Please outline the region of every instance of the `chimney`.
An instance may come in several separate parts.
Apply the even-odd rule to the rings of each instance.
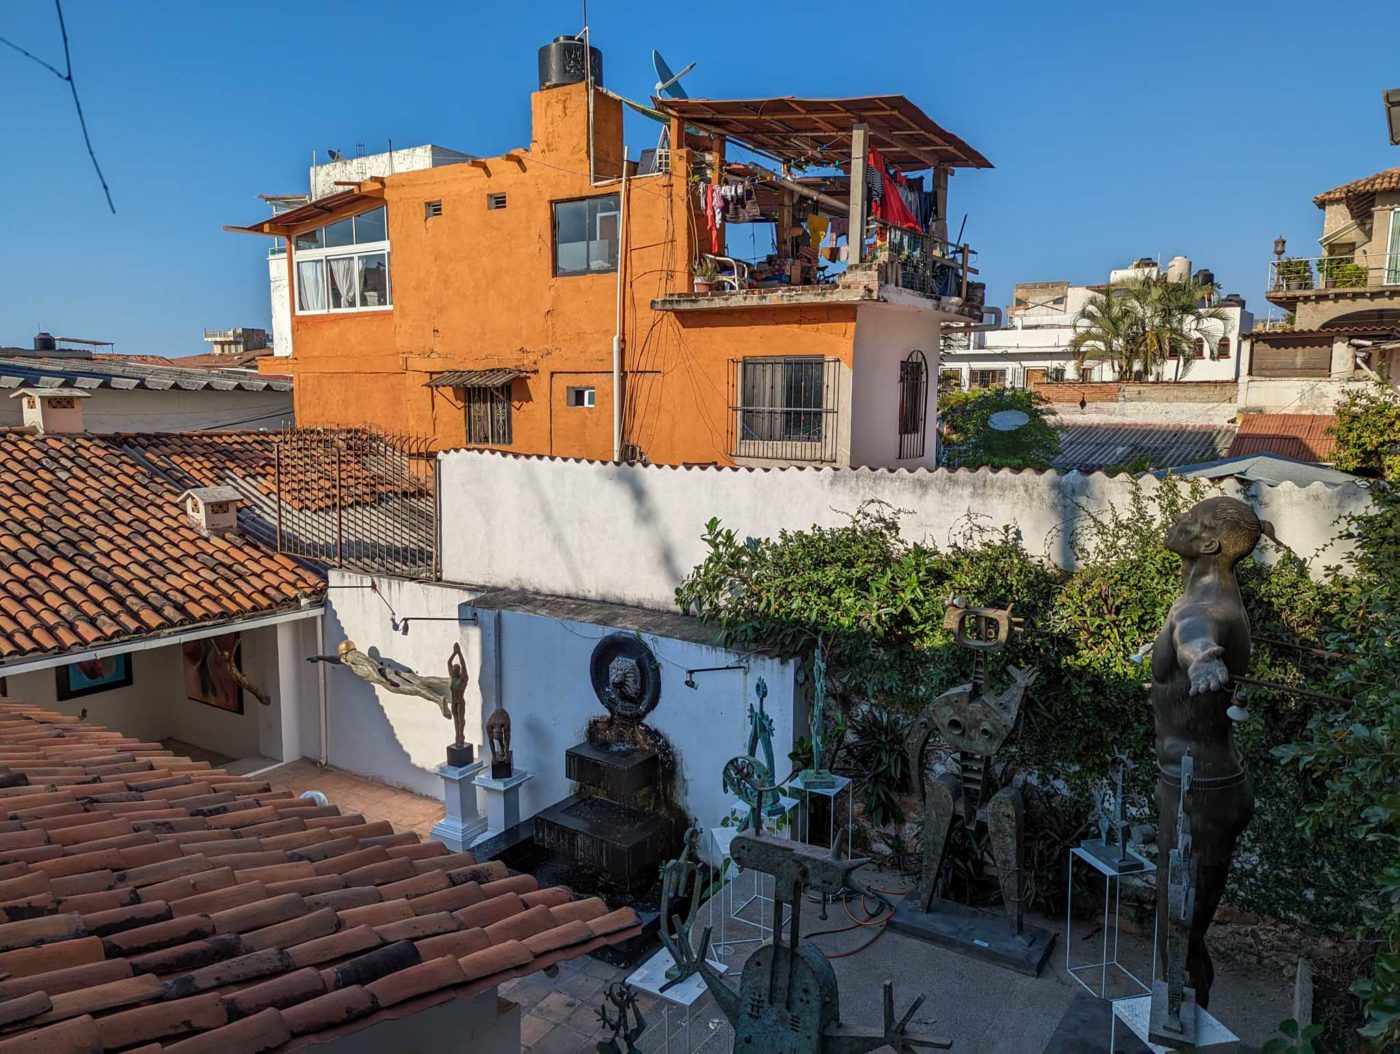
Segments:
[[[82,400],[90,397],[90,393],[79,389],[62,387],[48,388],[24,387],[13,392],[9,397],[22,399],[23,423],[26,428],[31,428],[38,434],[80,434],[85,431]]]
[[[237,509],[244,499],[237,489],[229,486],[192,488],[179,495],[187,517],[205,536],[221,536],[237,529]]]

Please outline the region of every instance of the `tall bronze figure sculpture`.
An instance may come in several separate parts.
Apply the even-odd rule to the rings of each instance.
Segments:
[[[1233,737],[1233,722],[1228,715],[1232,680],[1246,673],[1250,651],[1250,627],[1234,572],[1237,563],[1251,553],[1268,528],[1242,500],[1216,496],[1199,503],[1182,516],[1166,534],[1165,546],[1182,558],[1183,594],[1174,601],[1151,650],[1151,698],[1156,736],[1158,839],[1161,862],[1183,857],[1194,874],[1189,901],[1175,890],[1177,915],[1189,903],[1185,919],[1174,920],[1177,927],[1186,926],[1185,973],[1197,1005],[1207,1008],[1214,970],[1204,938],[1220,902],[1237,842],[1252,817],[1254,801],[1250,780]],[[1164,976],[1169,975],[1174,887],[1170,881],[1158,883],[1158,953]],[[1183,761],[1189,757],[1189,785],[1183,802]],[[1185,815],[1188,832],[1178,832],[1178,817]]]
[[[472,764],[474,760],[474,747],[465,741],[465,693],[469,680],[465,657],[461,650],[460,641],[454,644],[447,664],[449,673],[448,688],[450,713],[454,728],[454,739],[447,749],[447,764],[458,767]]]

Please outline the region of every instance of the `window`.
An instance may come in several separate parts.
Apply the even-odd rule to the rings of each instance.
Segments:
[[[969,389],[984,389],[1006,386],[1006,371],[1002,369],[974,369],[969,371]]]
[[[431,200],[424,203],[424,212],[425,220],[442,216],[443,209],[441,200]]]
[[[1217,343],[1217,359],[1224,360],[1231,358],[1231,343],[1228,337],[1222,336]]]
[[[470,387],[464,389],[465,399],[466,441],[471,444],[508,445],[512,443],[511,398],[511,385],[507,383],[492,388]]]
[[[734,419],[737,429],[736,456],[809,461],[834,461],[836,440],[834,424],[836,380],[839,361],[813,356],[785,358],[754,358],[735,361],[734,390],[739,398]]]
[[[940,391],[954,391],[962,389],[962,374],[960,370],[954,369],[945,369],[940,372],[939,381],[939,385]]]
[[[567,406],[575,408],[593,408],[596,404],[596,391],[594,387],[568,387],[567,392]]]
[[[553,225],[555,249],[555,275],[565,276],[616,271],[618,262],[619,204],[618,194],[554,203]]]
[[[1043,378],[1046,382],[1055,383],[1060,383],[1065,381],[1066,375],[1065,367],[1046,367],[1043,372]]]
[[[295,235],[293,240],[296,259],[296,300],[298,313],[368,310],[390,307],[392,303],[389,275],[386,209],[381,206],[365,213],[335,221],[314,230]]]
[[[487,210],[500,210],[507,208],[507,196],[505,192],[496,192],[487,194]]]
[[[925,449],[925,432],[927,408],[927,361],[922,352],[915,349],[900,365],[898,421],[899,433],[899,459],[923,457]]]

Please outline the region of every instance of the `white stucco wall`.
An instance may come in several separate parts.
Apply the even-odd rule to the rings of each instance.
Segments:
[[[90,721],[151,742],[172,737],[236,759],[260,756],[281,759],[280,705],[277,675],[277,627],[262,627],[244,632],[242,664],[249,677],[272,696],[274,703],[265,707],[245,691],[243,714],[235,714],[188,699],[185,695],[181,644],[129,653],[133,676],[132,685],[59,702],[54,667],[7,676],[9,696],[75,716],[86,708]]]
[[[1087,510],[1128,502],[1133,486],[1129,477],[1026,472],[791,469],[766,470],[679,468],[514,457],[472,450],[440,455],[444,575],[452,579],[673,610],[675,587],[706,555],[701,537],[706,521],[715,516],[742,535],[775,536],[780,530],[839,524],[866,499],[877,498],[910,513],[903,519],[905,535],[945,545],[972,521],[990,527],[1017,525],[1028,551],[1067,566],[1072,558],[1064,533]],[[1336,517],[1365,507],[1368,499],[1360,486],[1253,487],[1249,499],[1274,523],[1280,539],[1318,567],[1339,560],[1346,550],[1336,538]],[[1240,491],[1233,481],[1220,485],[1224,493]],[[1141,484],[1149,490],[1160,485],[1148,478]]]
[[[91,397],[83,400],[84,430],[103,434],[159,431],[178,432],[213,429],[275,429],[294,424],[293,393],[289,391],[218,391],[211,388],[197,391],[174,388],[161,391],[142,389],[119,390],[104,387],[90,390]],[[0,427],[18,427],[22,422],[21,400],[0,397]]]
[[[289,275],[287,268],[287,256],[285,250],[275,253],[269,253],[268,260],[273,356],[287,357],[292,355],[292,340]]]
[[[501,699],[512,720],[512,746],[516,767],[536,774],[521,790],[522,816],[529,816],[573,793],[564,775],[564,751],[582,741],[589,721],[605,713],[590,685],[589,660],[599,638],[627,629],[520,611],[479,611],[480,623],[412,622],[413,616],[454,616],[482,590],[459,584],[377,579],[378,593],[361,587],[371,580],[357,574],[332,572],[326,653],[346,635],[363,650],[427,674],[444,675],[453,642],[461,642],[470,675],[466,737],[484,756],[484,721],[494,707],[499,675]],[[731,807],[720,780],[724,762],[747,749],[747,708],[758,676],[765,678],[769,691],[766,708],[773,718],[775,755],[783,776],[793,740],[794,684],[792,665],[764,656],[746,657],[690,641],[640,633],[661,665],[662,695],[648,722],[671,740],[679,756],[678,799],[705,827],[717,825]],[[374,689],[338,666],[327,667],[329,759],[331,765],[433,796],[441,796],[441,778],[435,773],[453,728],[428,701]],[[749,669],[696,674],[696,689],[685,688],[686,669],[733,665],[743,661]],[[393,632],[390,618],[410,617],[408,636]],[[497,615],[500,627],[500,674],[495,667]],[[806,721],[799,707],[796,721]]]
[[[851,465],[866,467],[934,467],[937,463],[937,380],[939,368],[940,325],[937,317],[925,310],[905,309],[888,304],[862,305],[857,310],[851,392]],[[924,352],[928,368],[924,456],[905,460],[899,458],[900,365],[914,349]]]

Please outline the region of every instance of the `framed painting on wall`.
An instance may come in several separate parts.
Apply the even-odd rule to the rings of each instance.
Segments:
[[[133,679],[130,654],[120,654],[81,661],[56,668],[56,684],[57,700],[62,701],[132,685]]]
[[[233,633],[183,642],[183,669],[186,695],[191,700],[236,714],[244,713],[243,692],[233,672],[240,669],[241,633]]]

